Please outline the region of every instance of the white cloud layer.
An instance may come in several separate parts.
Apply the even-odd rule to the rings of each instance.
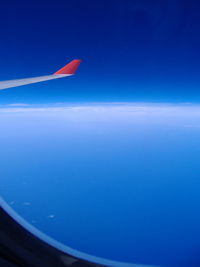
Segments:
[[[78,104],[65,104],[60,103],[56,106],[57,105],[46,106],[48,105],[37,106],[24,103],[15,103],[7,105],[0,106],[0,114],[7,113],[39,113],[50,112],[57,113],[62,112],[66,113],[71,111],[76,112],[81,112],[88,113],[86,112],[104,113],[108,114],[112,113],[149,114],[166,114],[176,116],[184,115],[188,114],[195,115],[200,115],[200,105],[194,105],[189,103],[185,104],[156,103],[125,103],[100,103]]]

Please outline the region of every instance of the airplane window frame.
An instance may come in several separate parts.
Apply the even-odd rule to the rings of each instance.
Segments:
[[[27,266],[36,267],[62,267],[66,266],[75,267],[101,267],[105,266],[128,267],[144,267],[147,265],[117,262],[93,256],[74,250],[66,246],[51,238],[37,229],[26,221],[19,215],[7,204],[5,200],[0,197],[0,266],[9,267],[29,267]]]

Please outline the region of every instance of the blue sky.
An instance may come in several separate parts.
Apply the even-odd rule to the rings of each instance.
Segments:
[[[112,102],[116,101],[153,102],[200,102],[200,80],[199,76],[200,70],[200,37],[199,33],[200,21],[200,2],[193,0],[125,0],[97,0],[93,1],[89,0],[83,1],[79,0],[69,1],[60,0],[56,1],[36,1],[5,1],[1,4],[0,29],[1,38],[0,49],[1,62],[0,66],[1,80],[38,76],[52,73],[74,58],[82,58],[83,62],[77,76],[61,80],[15,88],[0,92],[1,104],[20,103],[29,103],[42,104],[62,102]]]

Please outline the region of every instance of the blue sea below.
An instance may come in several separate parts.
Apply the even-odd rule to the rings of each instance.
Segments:
[[[178,267],[192,267],[200,266],[200,105],[184,104],[118,103],[103,104],[99,103],[91,104],[79,104],[48,106],[8,106],[0,109],[0,123],[1,127],[0,144],[0,193],[8,204],[29,223],[52,238],[65,245],[74,249],[91,255],[116,261],[155,266]]]

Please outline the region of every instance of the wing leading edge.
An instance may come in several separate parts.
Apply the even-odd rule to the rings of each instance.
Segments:
[[[75,59],[59,70],[53,74],[49,75],[36,77],[30,78],[20,79],[14,80],[0,81],[0,90],[8,89],[9,88],[16,87],[24,85],[36,83],[50,80],[67,77],[75,74],[81,62],[81,60],[79,59]]]

